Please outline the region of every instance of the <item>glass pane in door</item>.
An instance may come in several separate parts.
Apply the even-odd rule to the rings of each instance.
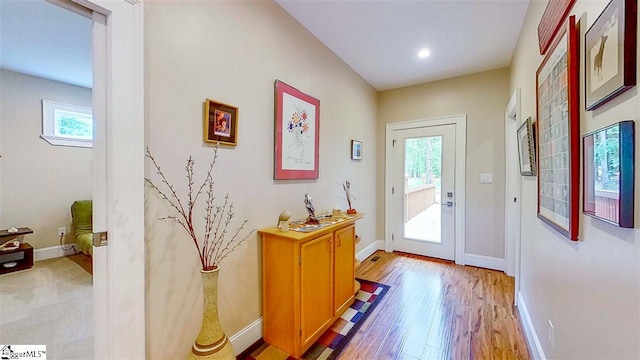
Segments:
[[[404,238],[409,239],[441,243],[441,182],[442,136],[431,136],[429,137],[409,138],[405,140],[404,211]]]

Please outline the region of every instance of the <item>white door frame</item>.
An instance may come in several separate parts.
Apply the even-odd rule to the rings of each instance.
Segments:
[[[94,158],[103,164],[94,164],[94,178],[105,180],[94,184],[94,225],[93,232],[107,231],[108,235],[108,246],[94,247],[94,358],[121,359],[142,359],[146,358],[145,325],[145,268],[144,223],[144,111],[143,4],[136,0],[70,0],[75,3],[93,11],[94,27],[93,51],[94,55],[94,106],[97,115],[102,121],[97,121],[97,135],[94,141]]]
[[[456,145],[455,178],[454,190],[456,195],[454,203],[455,207],[455,264],[464,265],[464,256],[466,239],[465,230],[465,220],[466,198],[465,192],[466,170],[466,124],[467,118],[466,114],[443,117],[426,119],[386,124],[385,144],[385,217],[384,221],[385,229],[385,251],[390,252],[394,250],[392,239],[392,229],[391,225],[392,217],[390,216],[392,200],[393,172],[393,131],[422,127],[453,124],[456,125]]]
[[[505,187],[505,249],[506,271],[507,275],[511,276],[515,276],[515,288],[514,301],[515,303],[520,286],[520,265],[521,227],[521,178],[519,173],[519,166],[517,141],[513,147],[514,142],[517,137],[517,129],[522,121],[521,114],[520,89],[518,88],[513,93],[505,112]],[[518,171],[508,171],[516,168]]]

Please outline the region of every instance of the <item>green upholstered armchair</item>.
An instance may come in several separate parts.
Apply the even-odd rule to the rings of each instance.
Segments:
[[[88,255],[92,255],[93,242],[92,223],[92,200],[80,200],[73,203],[71,207],[71,211],[75,237],[76,241],[76,246],[83,252]]]

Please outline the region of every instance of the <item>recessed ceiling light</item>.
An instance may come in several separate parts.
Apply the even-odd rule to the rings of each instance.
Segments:
[[[423,49],[419,51],[418,56],[418,57],[423,58],[425,58],[429,56],[430,55],[430,51],[427,49]]]

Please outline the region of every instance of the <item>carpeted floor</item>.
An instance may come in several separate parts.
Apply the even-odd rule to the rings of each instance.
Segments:
[[[337,357],[377,305],[388,290],[389,286],[365,280],[357,279],[361,284],[361,288],[356,297],[356,299],[349,309],[335,322],[301,358],[305,360],[329,360],[336,359]],[[242,360],[295,360],[295,359],[279,349],[264,342],[248,356]]]

